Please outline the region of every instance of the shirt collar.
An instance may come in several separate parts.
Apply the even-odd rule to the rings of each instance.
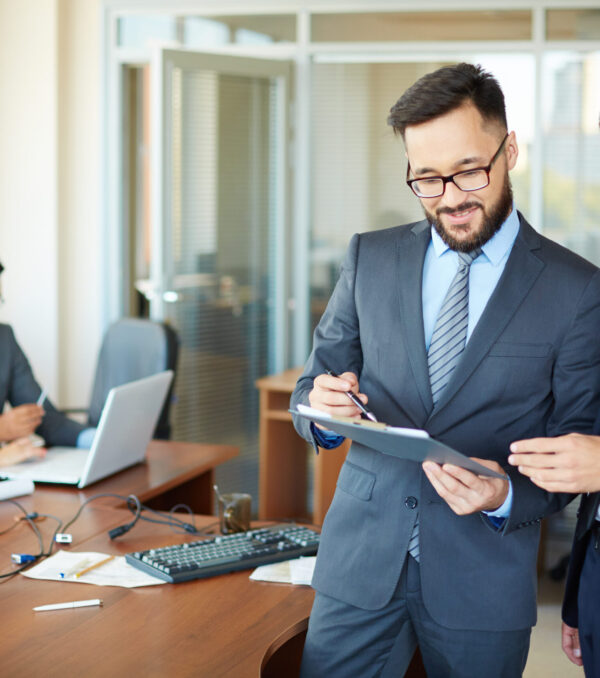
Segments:
[[[492,264],[496,265],[501,261],[512,246],[520,228],[520,223],[517,211],[513,203],[512,211],[504,222],[501,227],[489,241],[482,246],[483,252]],[[451,248],[443,241],[433,226],[431,226],[431,232],[432,242],[435,254],[438,258]]]

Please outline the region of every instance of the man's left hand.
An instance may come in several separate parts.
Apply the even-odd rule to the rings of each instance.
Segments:
[[[477,475],[463,468],[450,464],[439,465],[433,462],[427,461],[423,463],[423,470],[437,492],[447,503],[454,512],[459,515],[466,515],[481,511],[492,511],[500,507],[504,502],[507,496],[509,488],[508,480]],[[501,474],[505,473],[501,466],[494,461],[473,458],[479,463]]]

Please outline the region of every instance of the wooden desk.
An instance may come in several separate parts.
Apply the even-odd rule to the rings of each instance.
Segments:
[[[255,381],[260,393],[259,454],[259,519],[303,518],[308,516],[306,505],[307,469],[309,454],[314,454],[313,450],[296,432],[293,426],[291,415],[288,411],[290,396],[303,368],[293,368],[276,375],[264,377]],[[339,471],[345,459],[349,445],[348,441],[335,450],[321,450],[314,460],[313,499],[312,523],[321,525],[333,497]]]
[[[150,441],[145,462],[131,467],[82,489],[69,486],[46,484],[37,484],[34,495],[38,501],[37,507],[43,499],[51,504],[59,497],[62,504],[70,503],[76,506],[92,496],[101,493],[111,493],[123,495],[135,494],[141,502],[158,510],[167,510],[178,503],[185,503],[196,513],[209,514],[213,512],[213,488],[215,467],[238,455],[240,449],[234,446],[167,441]],[[124,504],[121,500],[111,497],[95,500],[94,505],[107,505],[118,506]],[[28,510],[33,510],[33,503],[27,498],[22,498]]]
[[[143,588],[96,587],[88,584],[31,580],[19,575],[0,586],[0,608],[6,623],[0,638],[3,676],[7,678],[67,677],[76,676],[96,677],[138,675],[154,677],[258,678],[262,657],[273,640],[286,628],[309,615],[314,593],[310,588],[250,581],[246,570],[208,579]],[[189,540],[193,537],[177,535],[165,528],[147,523],[138,524],[131,532],[112,542],[105,533],[108,528],[122,523],[129,513],[112,507],[97,507],[90,510],[86,525],[96,520],[96,535],[76,544],[76,550],[91,550],[117,554]],[[31,607],[49,603],[99,597],[105,606],[35,613]],[[0,543],[12,541],[9,533],[0,537]],[[208,524],[215,518],[205,517],[198,521]]]

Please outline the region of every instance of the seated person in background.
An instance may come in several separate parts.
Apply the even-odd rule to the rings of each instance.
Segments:
[[[9,466],[19,463],[28,459],[44,458],[46,449],[32,444],[29,438],[21,438],[19,439],[0,447],[0,467]]]
[[[42,405],[35,404],[42,392],[34,377],[27,359],[17,342],[10,326],[0,323],[0,412],[6,403],[10,403],[12,409],[0,414],[0,442],[9,442],[35,433],[42,437],[47,445],[89,447],[94,429],[90,430],[59,412],[47,398]]]

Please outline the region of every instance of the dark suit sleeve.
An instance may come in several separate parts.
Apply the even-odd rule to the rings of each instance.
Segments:
[[[596,271],[580,296],[574,303],[576,311],[557,352],[552,381],[553,409],[547,424],[546,435],[552,437],[574,432],[591,433],[600,408],[600,272]],[[504,533],[539,522],[541,518],[566,506],[577,495],[549,493],[538,487],[512,467],[508,472],[513,483],[514,497],[512,509],[504,529]]]
[[[11,328],[7,326],[1,326],[0,345],[5,354],[2,360],[2,370],[0,376],[0,388],[3,393],[2,404],[7,401],[14,407],[24,404],[35,403],[41,394],[41,388],[35,379],[28,361],[26,357],[18,344]],[[35,432],[45,439],[47,445],[61,445],[74,446],[81,431],[84,427],[57,411],[47,398],[44,404],[45,414],[43,421]]]
[[[339,373],[350,371],[355,373],[360,378],[362,366],[362,353],[354,295],[357,262],[360,240],[360,236],[355,234],[350,243],[341,268],[340,276],[324,313],[314,333],[313,340],[313,349],[302,374],[291,397],[291,408],[295,409],[299,403],[308,405],[308,394],[312,390],[314,378],[329,368]],[[310,422],[305,419],[294,417],[294,424],[298,433],[317,449],[317,445],[310,427]]]

